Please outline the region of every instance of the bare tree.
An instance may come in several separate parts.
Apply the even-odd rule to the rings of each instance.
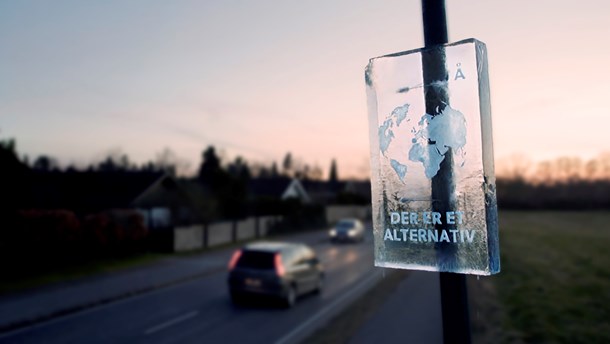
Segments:
[[[292,155],[289,151],[285,156],[282,164],[283,172],[286,176],[292,176],[293,174],[294,164]]]
[[[336,183],[338,180],[338,176],[336,159],[332,159],[330,168],[329,177],[329,182],[334,183]]]
[[[57,170],[58,166],[57,160],[53,158],[45,155],[41,155],[34,161],[33,168],[35,170],[46,172],[52,171],[53,170]]]
[[[189,161],[178,156],[174,151],[167,147],[164,147],[162,151],[156,154],[155,165],[160,169],[171,175],[176,176],[183,176],[189,174],[191,165]]]
[[[522,154],[515,154],[506,159],[502,160],[498,165],[497,172],[499,176],[509,179],[514,180],[524,181],[528,179],[530,171],[532,167],[532,163],[529,158]]]

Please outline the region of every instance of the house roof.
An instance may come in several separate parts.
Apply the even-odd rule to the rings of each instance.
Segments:
[[[281,198],[283,194],[290,185],[293,179],[285,177],[279,177],[275,178],[261,178],[251,179],[248,183],[248,191],[250,195],[256,198],[260,197],[264,197]]]
[[[112,208],[130,207],[135,199],[156,182],[166,177],[164,173],[152,172],[67,172],[63,173],[57,172],[36,172],[31,174],[30,178],[28,206],[42,208],[64,208],[85,211],[94,211]]]
[[[273,198],[278,199],[297,198],[305,202],[309,202],[310,198],[307,192],[303,187],[299,180],[294,178],[280,177],[275,178],[259,178],[250,180],[248,184],[248,192],[252,198]]]

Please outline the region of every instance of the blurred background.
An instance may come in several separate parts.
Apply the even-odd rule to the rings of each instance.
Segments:
[[[436,283],[427,277],[372,268],[372,237],[359,244],[330,244],[327,230],[342,218],[360,218],[370,230],[369,140],[363,69],[371,57],[423,47],[420,1],[103,1],[0,2],[0,268],[0,342],[91,342],[90,333],[99,333],[99,341],[196,342],[232,339],[236,342],[365,341],[385,335],[381,323],[387,330],[398,315],[382,306],[415,284]],[[473,37],[488,44],[503,270],[498,276],[469,280],[473,338],[478,342],[610,342],[610,253],[610,137],[607,133],[610,68],[610,4],[604,1],[531,1],[494,2],[471,0],[446,2],[450,42]],[[303,298],[303,304],[287,311],[265,306],[232,307],[226,292],[226,266],[233,251],[245,242],[264,238],[303,242],[313,247],[326,269],[328,282],[321,295]],[[262,327],[257,318],[273,323],[257,338],[237,335]],[[319,337],[307,337],[306,326],[317,328]],[[421,310],[403,309],[404,314],[420,314]],[[370,302],[360,297],[368,289]],[[347,309],[356,317],[340,316]]]

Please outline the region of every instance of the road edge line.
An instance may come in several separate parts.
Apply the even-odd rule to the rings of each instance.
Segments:
[[[348,304],[345,305],[337,309],[332,309],[353,297],[354,298],[360,294],[371,288],[378,283],[381,277],[381,270],[374,270],[374,273],[365,279],[360,281],[358,285],[347,293],[343,294],[341,297],[313,315],[309,319],[275,342],[275,344],[282,344],[291,343],[291,341],[300,337],[304,337],[314,330],[317,328],[311,325],[320,320],[332,310],[339,311],[346,307]],[[375,279],[377,283],[373,283]],[[303,331],[308,329],[310,331]],[[311,326],[311,328],[307,328]]]

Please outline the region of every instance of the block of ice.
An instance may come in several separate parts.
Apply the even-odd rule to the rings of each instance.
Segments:
[[[372,170],[372,197],[375,249],[375,262],[377,266],[486,275],[496,273],[500,270],[496,200],[486,46],[473,38],[457,43],[389,55],[371,59],[365,71],[369,112],[371,164]]]

